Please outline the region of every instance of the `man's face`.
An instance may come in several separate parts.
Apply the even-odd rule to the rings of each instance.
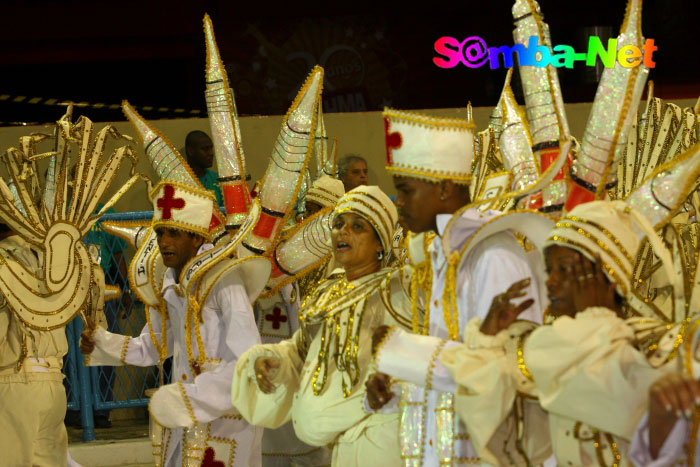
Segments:
[[[439,211],[437,203],[440,198],[440,185],[436,183],[410,178],[394,176],[393,179],[397,194],[395,202],[399,216],[399,224],[403,227],[415,233],[423,232],[435,229],[435,219]]]
[[[355,160],[349,164],[347,172],[341,179],[347,192],[359,186],[368,184],[368,169],[366,163],[360,160]]]
[[[186,147],[188,158],[188,162],[192,165],[203,168],[208,168],[213,165],[214,153],[212,140],[206,135],[198,134],[193,137],[191,143]]]
[[[195,235],[176,229],[161,227],[156,228],[157,242],[165,265],[175,269],[178,275],[187,262],[194,257],[204,241],[202,237]]]

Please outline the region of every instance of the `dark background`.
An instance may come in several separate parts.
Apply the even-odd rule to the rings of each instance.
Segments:
[[[62,101],[70,100],[86,105],[79,111],[96,121],[124,120],[117,104],[128,98],[148,119],[204,116],[204,44],[201,18],[206,11],[211,15],[220,49],[234,90],[240,114],[282,114],[313,64],[325,64],[324,112],[379,110],[385,105],[406,109],[464,107],[469,99],[475,106],[495,106],[506,71],[460,67],[444,70],[432,64],[435,39],[447,35],[461,39],[475,35],[483,37],[489,46],[512,45],[511,0],[496,0],[488,2],[463,1],[450,5],[427,1],[423,10],[408,10],[394,2],[392,6],[319,3],[276,3],[214,0],[195,2],[153,1],[88,2],[82,1],[59,1],[4,2],[1,6],[3,21],[0,30],[0,125],[47,123],[63,115]],[[657,96],[670,99],[700,96],[700,56],[698,52],[699,6],[698,0],[645,0],[643,14],[643,35],[656,40],[655,67],[651,72]],[[624,15],[625,0],[562,1],[539,0],[550,29],[553,43],[573,45],[577,51],[585,51],[589,34],[617,34]],[[597,81],[596,69],[578,63],[573,70],[559,70],[565,102],[592,101]]]

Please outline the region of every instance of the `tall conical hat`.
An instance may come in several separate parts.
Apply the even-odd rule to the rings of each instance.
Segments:
[[[144,119],[138,113],[128,102],[124,101],[121,108],[139,134],[143,142],[147,156],[160,180],[150,194],[154,209],[152,225],[154,229],[160,226],[188,231],[202,236],[209,241],[216,241],[225,234],[223,221],[224,217],[217,207],[214,193],[205,189],[191,170],[189,166],[170,142]]]
[[[264,253],[277,241],[282,227],[286,222],[296,201],[304,179],[302,175],[306,172],[310,157],[314,151],[312,140],[316,133],[317,121],[317,110],[320,103],[324,72],[322,67],[315,66],[305,81],[283,120],[281,129],[273,148],[271,159],[263,179],[258,197],[262,207],[262,213],[258,222],[243,243],[253,253]]]
[[[528,122],[517,103],[510,86],[510,78],[513,73],[510,68],[499,104],[502,114],[503,127],[500,139],[500,150],[505,169],[513,173],[513,183],[512,190],[517,191],[527,188],[537,181],[539,174],[539,165],[532,150],[533,143]]]
[[[533,151],[539,160],[540,171],[544,172],[561,157],[568,157],[560,148],[563,143],[571,137],[564,107],[561,89],[556,69],[551,63],[547,67],[527,66],[518,67],[526,103],[527,115],[533,142]],[[546,47],[551,51],[552,47],[548,24],[544,21],[540,7],[536,0],[516,0],[512,8],[515,27],[513,34],[515,44],[528,46],[531,37],[537,37],[539,45]],[[535,203],[530,203],[531,207],[541,209],[545,211],[560,210],[566,199],[567,190],[563,170],[557,172],[553,181],[543,187],[542,200]]]
[[[245,220],[251,205],[251,198],[247,183],[247,175],[245,165],[245,157],[241,137],[240,126],[233,91],[229,86],[227,74],[217,46],[210,17],[206,14],[204,19],[207,53],[206,82],[206,101],[220,184],[223,193],[225,207],[227,215],[226,228],[230,230],[238,229]]]
[[[634,67],[625,67],[616,61],[614,67],[604,69],[584,134],[579,155],[571,171],[571,178],[575,182],[567,200],[566,208],[568,212],[580,203],[603,198],[606,190],[614,186],[617,180],[617,164],[621,160],[632,124],[635,120],[637,110],[649,69],[642,64]],[[623,47],[633,45],[641,48],[643,41],[641,30],[641,0],[629,0],[617,43],[618,50]]]

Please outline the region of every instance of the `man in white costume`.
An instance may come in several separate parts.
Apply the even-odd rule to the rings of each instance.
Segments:
[[[149,413],[164,428],[159,465],[199,465],[203,462],[220,462],[228,466],[257,466],[261,464],[261,447],[262,429],[248,424],[232,405],[230,395],[233,374],[239,355],[260,341],[251,305],[269,276],[269,262],[258,257],[236,260],[224,253],[233,251],[253,226],[253,221],[245,223],[233,238],[213,246],[209,239],[221,230],[223,215],[217,210],[213,194],[203,189],[173,146],[157,133],[126,103],[123,109],[143,138],[147,153],[162,179],[151,194],[154,207],[152,230],[141,245],[130,267],[131,286],[149,306],[147,324],[138,337],[113,334],[100,327],[83,334],[81,344],[87,365],[154,365],[173,355],[172,382],[156,390],[149,405]],[[251,219],[257,219],[259,208],[250,213]]]
[[[400,223],[416,233],[434,231],[438,234],[424,252],[429,271],[421,288],[426,311],[421,325],[421,317],[414,315],[414,332],[458,342],[468,321],[474,317],[486,315],[494,297],[504,292],[513,283],[535,276],[536,259],[530,257],[512,233],[507,231],[480,238],[478,245],[473,245],[469,255],[463,254],[473,235],[491,220],[503,213],[496,211],[481,212],[473,208],[465,208],[470,202],[468,187],[474,153],[473,133],[474,123],[470,120],[436,118],[402,111],[384,110],[387,152],[387,169],[394,177]],[[395,328],[390,340],[382,343],[376,354],[378,370],[398,379],[415,382],[422,381],[422,386],[402,384],[400,405],[403,422],[400,431],[403,458],[406,465],[460,465],[480,462],[464,426],[454,412],[454,395],[432,390],[433,367],[442,347],[425,346],[419,336]],[[369,384],[368,402],[371,408],[376,409],[389,401],[386,375],[377,374]],[[542,305],[536,280],[524,287],[523,300],[533,304],[525,313],[525,319],[542,322]],[[407,348],[411,355],[421,355],[421,362],[402,366],[396,359],[404,361]],[[375,341],[380,340],[387,330],[380,328],[375,335]]]

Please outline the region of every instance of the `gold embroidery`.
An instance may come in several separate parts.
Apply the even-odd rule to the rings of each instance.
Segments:
[[[519,336],[517,346],[517,354],[518,366],[522,374],[530,381],[534,381],[533,377],[526,365],[524,355],[524,343],[525,337],[530,333]]]
[[[375,359],[376,367],[378,368],[380,364],[380,359],[379,359],[382,349],[391,336],[397,332],[398,328],[392,325],[386,332],[382,338],[377,345],[375,351]]]
[[[128,350],[128,346],[130,341],[132,338],[131,336],[125,336],[125,338],[121,351],[120,359],[121,363],[125,365],[127,364],[126,359],[126,355]]]
[[[474,123],[471,119],[465,119],[442,117],[433,117],[426,115],[405,112],[398,110],[389,108],[385,108],[383,112],[383,116],[404,123],[429,128],[448,131],[452,130],[461,132],[465,132],[476,127]]]
[[[190,416],[195,426],[198,422],[194,412],[193,407],[190,400],[185,388],[182,382],[177,382],[181,395],[186,406]]]

